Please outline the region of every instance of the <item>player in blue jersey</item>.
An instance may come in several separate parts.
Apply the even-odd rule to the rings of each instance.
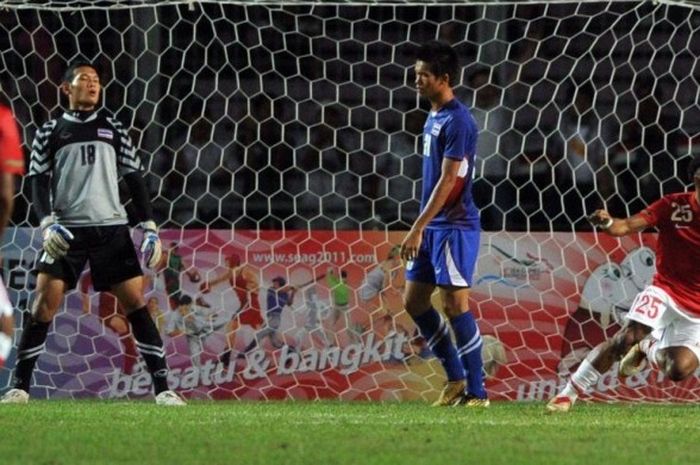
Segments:
[[[424,126],[422,138],[423,172],[420,214],[401,245],[401,256],[406,262],[406,288],[404,297],[406,309],[446,371],[447,381],[439,399],[432,405],[439,406],[463,404],[472,407],[487,407],[489,402],[483,383],[482,340],[477,324],[469,309],[468,298],[479,247],[480,233],[479,214],[472,197],[472,185],[478,129],[469,109],[455,98],[452,87],[458,82],[460,70],[457,53],[451,46],[433,40],[419,48],[415,64],[415,83],[418,93],[429,100],[431,109]],[[444,304],[444,310],[456,339],[456,346],[452,340],[447,323],[431,305],[430,297],[437,286]]]

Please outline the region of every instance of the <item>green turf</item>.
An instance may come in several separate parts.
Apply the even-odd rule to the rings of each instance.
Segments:
[[[463,464],[615,464],[691,464],[700,461],[700,406],[622,405],[584,404],[568,414],[548,415],[539,403],[495,403],[487,410],[468,410],[464,408],[435,409],[421,403],[262,402],[194,402],[184,408],[165,408],[142,402],[34,401],[28,405],[0,405],[0,463],[32,465],[127,464],[151,465],[202,464],[320,464],[423,464],[440,465]]]

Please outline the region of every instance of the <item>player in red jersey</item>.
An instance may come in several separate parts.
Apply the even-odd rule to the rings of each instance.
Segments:
[[[662,370],[668,378],[674,381],[681,381],[692,375],[699,366],[700,354],[700,275],[696,272],[700,259],[700,154],[690,162],[688,173],[696,188],[689,192],[666,195],[632,217],[624,219],[613,218],[606,210],[598,210],[589,217],[590,222],[612,236],[619,237],[640,232],[653,226],[658,229],[656,271],[651,284],[637,295],[626,317],[626,324],[613,338],[598,347],[596,355],[584,361],[561,392],[548,403],[547,409],[554,412],[565,412],[571,409],[579,394],[592,388],[617,360],[621,360],[619,371],[623,377],[638,373],[648,359],[652,366]]]
[[[241,257],[235,254],[225,258],[229,269],[212,280],[203,283],[200,288],[203,293],[209,292],[211,288],[220,283],[228,281],[235,293],[240,303],[240,308],[234,315],[227,329],[227,350],[221,354],[220,359],[224,367],[228,366],[231,356],[231,352],[235,349],[236,333],[242,326],[246,325],[256,331],[264,324],[259,301],[259,280],[257,274],[248,266],[241,263]],[[256,338],[254,337],[248,345],[239,355],[243,356],[257,344]]]
[[[15,175],[24,175],[24,163],[19,134],[15,120],[10,109],[0,102],[0,237],[2,236],[11,216],[14,204],[15,184]],[[0,368],[2,367],[10,352],[12,345],[12,338],[14,326],[13,317],[13,309],[8,297],[4,284],[0,277]]]

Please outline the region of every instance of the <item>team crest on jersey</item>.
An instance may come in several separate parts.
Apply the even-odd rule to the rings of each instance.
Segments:
[[[431,134],[434,136],[439,136],[440,131],[442,127],[442,124],[440,123],[434,123],[431,129]]]
[[[97,130],[97,135],[98,137],[107,139],[112,140],[113,138],[113,131],[109,129],[99,128]]]

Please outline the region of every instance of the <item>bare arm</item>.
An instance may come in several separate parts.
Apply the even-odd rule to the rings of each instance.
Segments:
[[[442,209],[454,186],[457,179],[457,172],[462,161],[445,158],[442,164],[441,175],[426,205],[402,243],[400,253],[402,258],[408,260],[415,258],[419,249],[422,238],[422,233],[427,225]]]
[[[11,216],[14,205],[14,175],[3,171],[0,175],[0,237],[2,236]]]
[[[619,237],[643,231],[649,227],[649,223],[642,215],[638,214],[628,218],[622,219],[618,218],[614,218],[605,210],[597,210],[587,218],[593,226],[601,227],[606,233],[614,237]]]

